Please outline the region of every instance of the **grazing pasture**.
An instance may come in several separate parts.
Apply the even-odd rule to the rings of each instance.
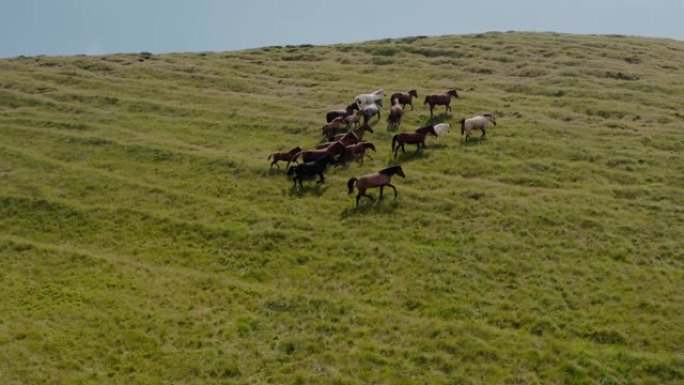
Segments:
[[[234,52],[14,58],[0,60],[0,384],[681,384],[684,380],[684,42],[619,36],[579,36],[550,33],[488,33],[467,36],[417,37],[339,45],[270,47]],[[269,154],[316,148],[328,112],[355,102],[355,96],[381,89],[390,94],[417,88],[421,97],[402,117],[401,132],[445,122],[457,132],[429,139],[427,150],[398,157],[405,176],[391,179],[398,193],[368,189],[358,208],[346,182],[394,166],[386,123],[373,118],[364,139],[377,147],[371,159],[326,168],[324,184],[315,185],[316,178],[295,189],[284,168],[270,167]],[[462,144],[459,120],[488,112],[495,113],[498,125]],[[423,97],[458,88],[448,114],[438,105],[432,118]],[[385,95],[384,115],[391,104]]]

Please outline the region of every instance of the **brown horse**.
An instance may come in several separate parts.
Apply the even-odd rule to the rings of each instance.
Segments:
[[[360,142],[355,144],[346,146],[345,159],[351,159],[356,158],[357,162],[361,164],[363,163],[364,157],[368,156],[367,157],[372,160],[372,157],[365,152],[369,149],[375,152],[376,148],[374,144],[369,142]]]
[[[340,117],[346,117],[354,114],[354,111],[358,111],[359,109],[358,105],[354,102],[346,107],[345,110],[337,110],[329,111],[326,115],[326,122],[328,123],[332,122],[335,118]]]
[[[339,155],[344,153],[346,149],[345,145],[338,141],[333,143],[327,147],[322,149],[302,151],[299,152],[293,156],[292,160],[295,161],[301,156],[303,162],[310,162],[323,157],[327,155],[334,156]]]
[[[414,97],[418,98],[417,90],[413,89],[406,93],[398,92],[391,95],[390,100],[391,101],[395,100],[395,99],[399,101],[400,105],[401,103],[402,105],[403,110],[407,104],[412,106],[412,111],[414,107],[412,103],[412,98]]]
[[[269,155],[268,160],[273,159],[273,160],[270,166],[272,168],[273,165],[276,165],[279,170],[278,161],[286,161],[287,163],[286,167],[288,167],[293,158],[297,153],[301,152],[301,147],[297,147],[287,152],[280,152],[274,153]]]
[[[358,143],[360,140],[354,132],[350,132],[345,134],[341,134],[337,140],[333,140],[326,142],[320,144],[316,146],[316,149],[323,149],[328,147],[338,142],[339,142],[346,146]]]
[[[431,117],[433,116],[433,110],[436,105],[446,105],[445,113],[451,111],[450,102],[452,96],[458,98],[459,96],[456,90],[452,89],[443,94],[433,95],[428,95],[425,99],[424,104],[429,104]]]
[[[363,139],[364,133],[367,132],[373,133],[374,132],[371,126],[367,124],[365,124],[356,129],[351,131],[351,132],[355,134],[359,141]],[[338,134],[333,137],[331,141],[340,140],[346,135],[349,135],[347,134]]]
[[[415,130],[414,132],[404,133],[400,133],[393,136],[392,143],[392,152],[394,152],[394,157],[396,158],[399,149],[401,148],[402,152],[405,153],[404,144],[417,144],[417,150],[418,152],[421,148],[425,148],[425,140],[427,135],[438,136],[433,126],[427,126]]]
[[[388,129],[397,128],[401,125],[401,121],[404,111],[399,102],[397,98],[392,100],[393,104],[391,108],[390,106],[390,110],[388,118]]]
[[[347,185],[349,190],[348,193],[352,194],[355,183],[358,190],[358,193],[356,199],[356,205],[358,208],[359,201],[362,195],[368,198],[372,201],[374,201],[373,197],[366,194],[367,188],[380,187],[380,195],[379,199],[382,200],[384,187],[386,186],[390,187],[394,190],[395,200],[397,196],[397,190],[391,183],[391,177],[396,174],[405,177],[404,173],[401,166],[392,166],[373,174],[369,174],[358,178],[354,177],[348,180]]]
[[[322,133],[325,137],[328,137],[337,133],[337,131],[341,126],[344,121],[344,118],[340,116],[334,119],[329,123],[326,124],[321,127]]]
[[[348,127],[353,124],[357,128],[360,124],[361,118],[362,118],[364,114],[362,111],[358,111],[357,113],[353,114],[353,113],[343,117],[345,125]]]

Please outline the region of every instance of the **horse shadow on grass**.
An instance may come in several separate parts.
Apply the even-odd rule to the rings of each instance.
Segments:
[[[417,151],[413,150],[413,151],[410,150],[403,154],[400,150],[395,158],[394,153],[390,154],[390,156],[387,162],[387,166],[392,166],[421,159],[425,159],[429,158],[429,151],[427,152],[423,149]],[[439,148],[433,145],[432,148]]]
[[[394,198],[392,192],[389,197],[385,195],[383,200],[379,200],[379,194],[372,195],[375,199],[373,202],[366,198],[360,198],[359,206],[355,206],[355,200],[352,200],[352,205],[354,205],[343,210],[340,215],[341,219],[344,219],[349,217],[382,214],[388,214],[394,212],[400,205],[397,199]]]
[[[467,143],[463,140],[461,140],[461,145],[463,146],[467,146],[483,144],[487,142],[487,138],[482,138],[478,136],[474,137],[469,137]]]
[[[432,117],[427,118],[426,122],[425,120],[425,125],[433,125],[433,126],[440,123],[443,123],[451,119],[453,115],[446,113],[440,113],[442,114],[437,114]]]
[[[323,184],[315,184],[313,185],[305,185],[302,187],[298,186],[300,185],[292,186],[287,190],[283,190],[283,194],[295,198],[303,198],[309,196],[315,196],[319,197],[324,195],[325,193],[330,187]]]

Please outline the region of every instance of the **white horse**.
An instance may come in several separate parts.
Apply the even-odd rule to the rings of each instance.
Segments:
[[[438,136],[443,136],[449,133],[450,133],[451,129],[450,125],[446,123],[440,123],[436,125],[435,124],[434,129]]]
[[[372,116],[376,115],[378,116],[378,120],[379,122],[381,116],[380,111],[380,107],[382,107],[382,101],[381,99],[375,103],[371,103],[360,110],[363,112],[364,120],[364,125],[367,124]]]
[[[380,89],[371,93],[358,95],[355,100],[359,108],[362,109],[366,106],[374,103],[381,102],[383,97],[386,95],[384,89]]]
[[[482,131],[481,139],[485,138],[486,132],[485,128],[488,122],[492,122],[496,126],[497,124],[495,115],[487,113],[467,119],[460,119],[461,127],[461,131],[462,137],[465,133],[465,143],[467,143],[468,138],[473,130],[478,129]]]

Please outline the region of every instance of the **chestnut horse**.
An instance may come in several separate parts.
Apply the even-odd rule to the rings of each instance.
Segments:
[[[418,98],[417,90],[413,89],[406,93],[398,92],[391,95],[390,100],[392,101],[396,99],[402,106],[403,110],[407,104],[411,106],[413,111],[414,107],[412,103],[412,98],[414,97]]]
[[[394,190],[395,200],[397,196],[397,190],[391,183],[391,177],[396,174],[404,178],[405,176],[401,166],[392,166],[373,174],[369,174],[358,178],[354,177],[348,180],[347,184],[348,188],[348,195],[353,192],[354,185],[356,185],[358,192],[356,199],[356,205],[358,208],[359,201],[362,195],[368,198],[372,201],[374,201],[373,197],[366,194],[366,190],[369,188],[380,187],[380,195],[379,199],[382,200],[384,187],[386,186],[390,187]]]
[[[433,126],[427,126],[415,130],[414,132],[402,133],[397,134],[393,136],[392,143],[392,152],[394,152],[394,157],[396,158],[399,149],[401,148],[402,152],[405,153],[404,144],[417,144],[417,150],[418,152],[421,148],[425,148],[425,139],[427,135],[438,136]]]
[[[287,152],[280,152],[274,153],[269,155],[267,159],[269,160],[273,157],[273,160],[270,166],[272,168],[273,165],[276,165],[279,170],[278,161],[286,161],[287,163],[286,167],[288,167],[293,158],[297,153],[301,152],[301,147],[297,147]]]
[[[312,150],[302,151],[298,153],[293,156],[292,160],[295,161],[301,156],[303,162],[310,162],[319,159],[328,155],[332,157],[336,155],[343,154],[346,149],[345,145],[338,141],[333,143],[327,147],[323,149]]]
[[[433,95],[428,95],[425,99],[424,104],[429,104],[431,117],[433,116],[433,110],[436,105],[446,105],[445,113],[451,111],[450,102],[452,96],[458,98],[459,96],[456,90],[452,89],[443,94]]]
[[[345,160],[355,158],[361,164],[363,163],[364,157],[368,156],[367,157],[372,160],[372,157],[365,152],[369,149],[375,152],[376,148],[374,144],[369,142],[360,142],[358,143],[346,146]]]
[[[326,124],[321,127],[322,134],[326,137],[336,134],[338,129],[339,129],[344,121],[344,118],[340,116],[341,117],[334,118],[331,122]]]

